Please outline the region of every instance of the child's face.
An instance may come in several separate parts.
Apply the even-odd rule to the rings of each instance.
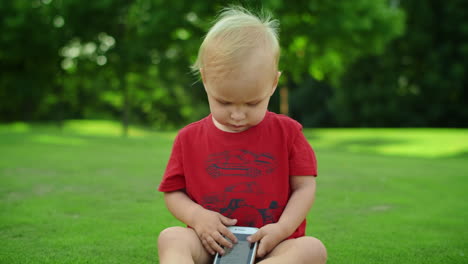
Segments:
[[[270,61],[265,59],[258,55],[255,55],[251,58],[247,59],[239,69],[231,70],[224,67],[201,69],[202,77],[207,94],[210,108],[215,126],[222,130],[229,132],[242,132],[260,123],[263,119],[266,113],[270,97],[274,92],[280,75]]]

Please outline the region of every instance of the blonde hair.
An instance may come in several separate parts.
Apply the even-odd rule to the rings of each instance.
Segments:
[[[278,30],[279,22],[269,15],[262,12],[262,16],[257,16],[242,7],[235,6],[223,9],[219,16],[205,37],[200,47],[197,59],[191,68],[196,74],[201,69],[209,65],[213,67],[224,67],[228,65],[231,67],[236,67],[242,59],[259,50],[266,52],[271,52],[275,70],[277,70],[280,50],[278,36]]]

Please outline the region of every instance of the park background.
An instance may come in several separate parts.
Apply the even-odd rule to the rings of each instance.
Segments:
[[[0,2],[0,237],[0,263],[157,263],[156,237],[163,228],[180,223],[167,212],[161,194],[156,191],[170,153],[172,142],[179,128],[208,114],[209,110],[201,81],[190,70],[204,35],[218,12],[230,3],[240,4],[253,10],[267,10],[280,21],[281,77],[278,89],[271,101],[270,110],[287,114],[303,124],[305,134],[318,155],[319,171],[317,201],[308,218],[308,234],[319,237],[327,245],[330,263],[466,263],[468,251],[467,205],[468,173],[468,110],[467,103],[468,37],[468,2],[461,0],[438,1],[434,0],[263,1],[99,0],[95,1],[61,0],[17,0]]]

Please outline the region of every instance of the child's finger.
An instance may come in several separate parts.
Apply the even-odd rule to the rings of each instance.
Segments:
[[[226,248],[232,248],[233,244],[229,241],[233,241],[230,239],[229,240],[224,237],[223,236],[222,234],[218,233],[214,235],[213,236],[214,240],[221,246],[225,247]]]
[[[201,240],[202,243],[204,248],[207,250],[210,255],[214,255],[215,253],[215,252],[211,247],[209,243],[208,244],[207,240]]]
[[[227,228],[225,227],[221,229],[220,232],[223,236],[227,238],[231,241],[233,242],[231,243],[237,243],[237,237]]]
[[[224,250],[223,249],[217,242],[214,238],[210,237],[209,236],[206,240],[206,243],[209,248],[210,248],[209,253],[213,255],[217,252],[222,255],[224,254]]]
[[[269,250],[269,242],[267,238],[266,240],[266,235],[263,229],[260,229],[254,234],[246,238],[251,243],[253,243],[258,242],[257,257],[261,257],[260,258],[264,257]]]
[[[261,240],[262,239],[264,235],[262,229],[259,230],[254,234],[248,237],[247,236],[247,240],[251,243],[254,243]]]
[[[237,223],[237,219],[231,219],[220,214],[220,218],[222,223],[226,226],[231,226],[236,224]]]
[[[268,241],[266,241],[262,240],[259,244],[258,246],[257,255],[258,257],[263,258],[270,250]]]

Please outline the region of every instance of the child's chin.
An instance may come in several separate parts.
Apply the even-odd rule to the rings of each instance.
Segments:
[[[225,130],[225,131],[230,132],[236,133],[245,131],[251,127],[249,126],[224,126]]]

